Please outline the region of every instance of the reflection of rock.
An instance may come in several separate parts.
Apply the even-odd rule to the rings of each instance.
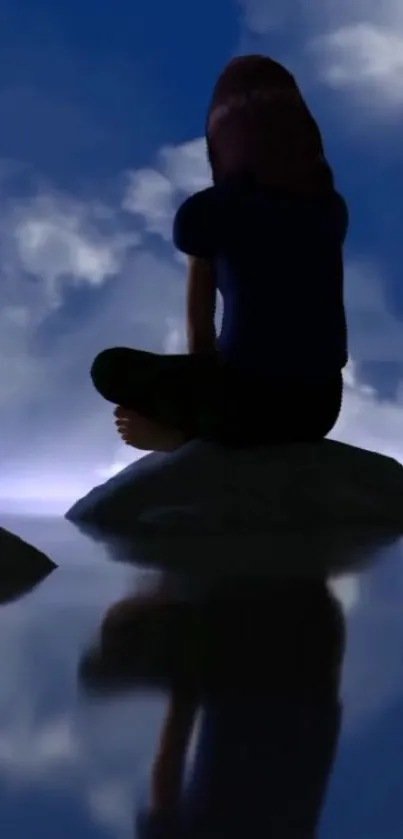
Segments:
[[[371,546],[390,542],[403,533],[403,467],[391,458],[330,440],[314,444],[293,444],[254,449],[233,451],[196,441],[169,455],[154,453],[136,462],[76,503],[67,513],[67,518],[90,532],[131,540],[133,557],[153,564],[163,549],[166,557],[171,553],[177,563],[205,566],[210,542],[221,564],[228,558],[228,570],[253,571],[248,560],[255,566],[259,556],[266,566],[270,555],[283,562],[292,557],[293,570],[283,565],[285,573],[301,570],[308,561],[314,574],[322,570],[325,556],[328,572],[336,573],[341,562],[343,572],[348,567],[347,554],[352,551],[360,562]]]
[[[166,536],[162,534],[148,533],[118,536],[106,533],[100,528],[78,523],[77,527],[87,536],[100,543],[114,561],[161,569],[175,575],[190,577],[197,586],[214,582],[216,578],[255,576],[310,578],[334,577],[360,571],[383,559],[385,549],[397,541],[392,537],[370,529],[366,532],[347,530],[336,532],[326,530],[289,532],[259,532],[237,536],[216,537],[209,535],[196,538],[186,533]]]
[[[14,534],[0,527],[0,603],[4,603],[18,598],[27,593],[38,584],[58,566],[43,553]]]

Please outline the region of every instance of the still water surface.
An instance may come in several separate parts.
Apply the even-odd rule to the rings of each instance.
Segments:
[[[137,837],[136,816],[147,795],[149,771],[156,754],[167,705],[167,693],[151,686],[106,694],[84,691],[79,676],[80,662],[96,640],[107,609],[135,592],[144,584],[144,572],[137,566],[112,561],[104,549],[63,520],[0,516],[0,524],[46,552],[60,566],[27,596],[0,607],[0,833],[9,839],[118,839]],[[254,788],[260,790],[256,811],[274,813],[281,798],[286,809],[299,790],[305,801],[308,794],[305,782],[323,738],[335,739],[336,752],[333,764],[323,771],[331,773],[317,835],[321,839],[401,839],[403,829],[403,555],[399,543],[368,570],[340,585],[347,640],[342,658],[340,730],[326,703],[311,707],[304,724],[312,743],[311,755],[298,752],[291,724],[287,751],[283,743],[280,763],[278,731],[287,716],[295,720],[296,714],[275,690],[270,694],[260,681],[254,702],[253,691],[243,705],[249,723],[245,727],[238,695],[236,710],[228,708],[236,686],[227,655],[221,686],[227,678],[228,724],[227,738],[250,740],[250,752],[245,758],[255,762]],[[278,688],[281,667],[276,657],[276,635],[264,637],[255,628],[260,667]],[[232,806],[240,826],[243,790],[237,786],[238,770],[230,782],[228,770],[222,796],[232,795]],[[278,839],[311,839],[305,828],[286,822],[279,828],[278,814],[272,817]],[[214,710],[205,737],[205,766],[214,732]],[[260,736],[266,743],[266,756],[252,757],[253,743]],[[240,599],[238,609],[243,628],[249,619]],[[225,742],[234,766],[237,759],[234,743]],[[314,652],[315,666],[326,648],[325,644]],[[246,667],[246,658],[239,648],[239,669]],[[187,836],[215,835],[201,832],[187,828]],[[267,642],[267,662],[261,646]],[[227,834],[216,828],[216,838]],[[311,666],[308,653],[304,672]],[[251,812],[245,824],[254,824]],[[167,827],[157,835],[169,836]],[[268,741],[272,738],[271,760]],[[203,774],[203,760],[197,771]]]

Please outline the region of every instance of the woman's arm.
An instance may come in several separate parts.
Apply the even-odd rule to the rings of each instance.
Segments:
[[[187,749],[197,710],[197,702],[191,698],[173,694],[171,698],[161,737],[159,749],[154,764],[152,775],[151,800],[151,808],[153,813],[170,813],[176,808],[180,796]]]
[[[216,287],[213,267],[210,261],[196,257],[189,257],[189,266],[187,296],[187,326],[188,348],[189,353],[213,353],[216,349],[215,313],[216,305]]]

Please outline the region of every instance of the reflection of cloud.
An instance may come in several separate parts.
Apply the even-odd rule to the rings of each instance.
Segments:
[[[160,728],[163,703],[159,697],[143,694],[121,700],[90,703],[77,696],[76,675],[80,655],[92,640],[106,608],[127,592],[127,578],[135,573],[117,564],[103,564],[98,556],[99,546],[83,540],[72,527],[68,529],[74,538],[67,540],[66,522],[62,525],[54,556],[61,566],[43,587],[20,603],[0,609],[0,800],[4,784],[18,785],[20,803],[26,790],[58,792],[71,807],[77,802],[84,806],[91,819],[113,831],[116,837],[130,836],[133,812],[140,798]],[[366,576],[361,583],[363,595],[349,614],[348,645],[344,680],[347,732],[368,723],[391,704],[403,690],[401,667],[401,593],[395,584],[401,564],[399,554],[390,556],[390,574],[395,593],[392,606],[382,582],[385,578],[384,566]],[[30,538],[49,551],[48,539],[56,543],[56,532],[44,529],[36,522]],[[348,580],[341,595],[348,608],[356,582]],[[86,568],[79,560],[84,547],[89,558]]]
[[[392,548],[386,551],[381,562],[359,580],[360,598],[350,614],[348,626],[348,636],[347,653],[344,668],[345,723],[346,732],[365,731],[381,713],[403,696],[403,681],[401,669],[402,645],[402,623],[401,602],[403,594],[402,587],[403,578],[402,571],[403,563],[402,540]]]
[[[43,794],[57,794],[73,809],[78,803],[93,821],[108,828],[117,837],[128,836],[136,800],[142,789],[149,761],[156,743],[162,711],[161,698],[150,696],[132,697],[103,706],[89,704],[77,698],[76,672],[80,654],[95,632],[105,608],[127,591],[128,569],[94,563],[89,576],[77,562],[72,566],[70,552],[75,555],[74,547],[61,543],[59,547],[64,553],[67,570],[47,589],[26,599],[22,608],[19,604],[0,609],[0,793],[0,806],[6,787],[18,787],[18,806],[23,806],[25,792],[37,794],[40,802]]]

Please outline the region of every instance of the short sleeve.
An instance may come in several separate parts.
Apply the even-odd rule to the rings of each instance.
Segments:
[[[217,249],[217,213],[214,186],[195,194],[185,200],[176,213],[173,226],[173,238],[174,244],[179,250],[188,255],[203,258],[213,258]]]

